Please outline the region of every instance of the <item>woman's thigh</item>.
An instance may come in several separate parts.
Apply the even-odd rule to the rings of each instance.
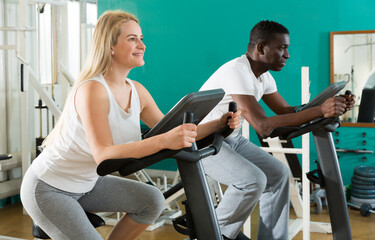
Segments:
[[[129,179],[108,175],[109,176],[100,177],[92,191],[86,194],[79,199],[79,202],[86,211],[101,212],[125,212],[129,214],[133,214],[133,220],[145,224],[151,224],[155,219],[152,219],[159,216],[164,206],[165,199],[161,191],[157,188],[151,185]]]
[[[23,205],[30,216],[52,239],[103,239],[91,224],[82,208],[77,200],[83,195],[62,191],[51,186],[40,180],[33,174],[29,171],[25,176],[21,192],[21,197]]]

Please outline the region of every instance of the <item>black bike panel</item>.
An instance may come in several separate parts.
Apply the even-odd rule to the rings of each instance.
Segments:
[[[184,115],[185,112],[189,112],[194,113],[193,123],[197,125],[221,100],[224,96],[225,93],[223,89],[215,89],[206,91],[194,92],[187,95],[183,98],[166,114],[164,118],[153,127],[149,132],[145,133],[143,137],[146,138],[166,132],[182,124]]]

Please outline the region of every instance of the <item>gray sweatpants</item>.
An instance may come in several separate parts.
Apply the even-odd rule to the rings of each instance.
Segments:
[[[103,239],[91,224],[86,216],[85,211],[92,212],[126,212],[135,222],[143,224],[151,224],[157,219],[164,207],[164,198],[160,190],[155,187],[139,182],[113,176],[99,177],[95,186],[90,192],[84,193],[71,193],[52,187],[38,178],[30,167],[24,177],[21,188],[21,199],[24,207],[30,216],[52,239],[61,240],[69,239],[92,240]]]
[[[284,240],[288,239],[289,199],[289,169],[278,160],[271,155],[250,142],[240,135],[225,140],[220,151],[217,155],[203,159],[202,163],[206,174],[217,181],[228,186],[225,192],[222,200],[216,210],[217,215],[222,234],[229,238],[234,239],[260,199],[260,211],[258,235],[258,240],[271,240],[275,239]]]

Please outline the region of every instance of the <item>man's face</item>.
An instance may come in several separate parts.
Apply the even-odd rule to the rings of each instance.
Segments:
[[[271,42],[264,43],[264,47],[263,49],[264,55],[262,55],[262,61],[266,64],[268,69],[272,71],[279,71],[284,67],[289,56],[288,48],[290,43],[289,40],[289,35],[287,34],[274,34],[270,41]]]

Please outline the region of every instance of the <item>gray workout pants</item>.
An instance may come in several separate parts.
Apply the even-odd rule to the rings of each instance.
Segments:
[[[289,199],[289,169],[282,163],[271,155],[250,142],[240,135],[236,137],[228,138],[224,141],[220,152],[216,155],[203,159],[202,163],[206,174],[217,181],[228,186],[225,192],[222,200],[216,210],[217,215],[222,234],[229,238],[234,239],[260,199],[260,211],[258,235],[258,240],[270,240],[277,239],[284,240],[288,239]]]
[[[157,219],[164,207],[164,198],[160,190],[155,187],[139,182],[113,176],[99,177],[95,186],[90,192],[84,193],[72,193],[63,191],[53,187],[38,179],[33,171],[30,167],[24,177],[21,188],[21,199],[24,207],[32,219],[53,239],[58,240],[72,239],[81,240],[92,240],[103,239],[101,236],[90,223],[84,211],[93,212],[126,212],[135,222],[143,224],[151,224]]]

